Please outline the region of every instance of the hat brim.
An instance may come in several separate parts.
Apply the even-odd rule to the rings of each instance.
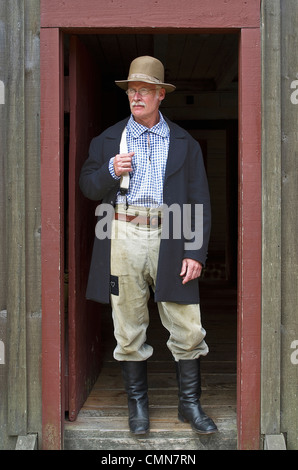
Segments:
[[[135,79],[132,79],[116,81],[115,82],[117,86],[124,90],[127,90],[128,88],[128,84],[131,82],[136,82],[136,81],[140,82],[153,84],[157,86],[159,86],[165,89],[167,93],[173,92],[176,88],[174,85],[165,83],[157,83],[148,79],[144,80],[145,79],[139,79],[133,78]]]

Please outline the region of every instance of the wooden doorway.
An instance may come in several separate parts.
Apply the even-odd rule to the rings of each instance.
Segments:
[[[236,401],[237,278],[237,189],[238,133],[237,129],[238,111],[238,34],[230,35],[167,34],[157,35],[140,34],[130,35],[116,34],[98,35],[72,35],[64,37],[65,51],[65,68],[69,73],[68,80],[72,83],[77,74],[72,65],[79,62],[82,50],[85,64],[88,56],[92,57],[97,69],[103,71],[96,81],[100,84],[102,99],[97,108],[96,116],[102,129],[127,115],[129,111],[126,95],[115,87],[114,80],[126,73],[129,67],[127,44],[136,52],[136,45],[146,54],[159,56],[161,49],[176,50],[176,55],[166,63],[168,72],[176,68],[177,96],[172,99],[168,96],[161,107],[162,112],[191,133],[200,143],[209,180],[214,221],[209,248],[208,262],[200,283],[203,323],[206,328],[210,352],[206,360],[202,360],[203,396],[204,405],[218,425],[221,432],[214,439],[202,440],[193,436],[190,428],[180,424],[177,418],[177,387],[173,360],[166,347],[167,336],[159,320],[157,308],[153,301],[150,302],[150,325],[147,332],[150,344],[154,347],[154,353],[148,362],[149,374],[151,433],[145,444],[159,447],[163,442],[175,448],[180,445],[187,445],[186,449],[213,448],[233,449],[237,447]],[[102,329],[103,367],[90,394],[85,390],[85,403],[73,410],[70,402],[65,425],[65,448],[96,449],[102,446],[106,449],[141,448],[144,443],[131,438],[128,427],[126,399],[119,366],[113,358],[112,350],[115,346],[110,309],[93,303]],[[84,336],[80,321],[86,322],[86,316],[74,315],[82,301],[75,306],[76,291],[72,289],[70,297],[69,316],[75,317],[71,323],[74,328],[69,331],[69,359],[77,350],[84,351]],[[77,134],[69,135],[71,149],[68,167],[77,161],[76,154],[80,154],[81,166],[88,150],[88,142],[80,136],[78,128]],[[71,103],[77,100],[73,89],[70,99],[70,120],[75,122],[78,113],[80,126],[85,128],[87,101],[76,109]],[[80,71],[86,78],[80,81],[79,94],[83,96],[94,93],[92,83],[88,84],[89,66],[85,65]],[[188,70],[193,69],[195,64],[201,64],[187,80],[179,80],[179,76],[186,73],[183,65],[176,67],[181,61],[177,50],[187,58]],[[86,245],[77,241],[77,256],[73,252],[69,259],[70,265],[78,258],[85,261]],[[81,197],[77,193],[72,170],[69,176],[71,190],[69,195],[76,194],[78,201],[71,206],[80,213]],[[219,75],[228,57],[230,62],[229,77],[220,78],[225,84],[215,86],[215,77]],[[77,396],[79,390],[84,389],[78,376],[77,384],[69,380],[69,397]],[[84,201],[84,221],[88,213],[94,218],[94,204]],[[74,340],[76,322],[80,337]],[[94,228],[85,225],[85,230],[94,233]],[[214,70],[205,78],[211,63]],[[68,235],[72,246],[73,233]],[[78,300],[85,292],[77,293]],[[89,373],[89,384],[94,382]],[[75,369],[80,366],[70,363]],[[76,151],[77,146],[82,150]]]
[[[82,8],[77,1],[74,8],[65,10],[67,2],[62,5],[54,0],[48,8],[46,2],[42,2],[41,55],[42,99],[42,170],[43,232],[42,243],[43,297],[43,390],[44,448],[61,448],[63,439],[63,426],[65,403],[64,396],[65,392],[63,367],[65,326],[64,321],[63,280],[63,252],[64,217],[62,200],[63,196],[63,75],[63,31],[72,28],[72,32],[81,27],[99,28],[104,20],[106,26],[115,27],[115,16],[106,8],[107,19],[97,14],[98,3],[90,0]],[[260,408],[259,395],[260,373],[260,336],[261,232],[260,131],[260,53],[259,2],[235,2],[232,8],[225,9],[220,1],[214,4],[213,28],[226,32],[231,28],[234,33],[238,27],[239,35],[239,184],[238,277],[238,395],[237,404],[239,448],[259,448],[259,424]],[[170,14],[159,6],[159,19],[154,18],[156,28],[175,27],[178,21],[188,34],[191,28],[198,30],[193,8],[197,8],[201,19],[200,26],[206,30],[211,27],[204,1],[192,6],[192,27],[182,11],[175,10]],[[120,17],[118,25],[123,28],[127,21]],[[132,9],[140,10],[140,4],[132,2]],[[132,20],[139,28],[138,19],[133,16]],[[241,8],[247,8],[245,16]],[[88,11],[88,19],[82,12]],[[150,16],[146,27],[150,28]],[[89,15],[92,10],[95,16]]]

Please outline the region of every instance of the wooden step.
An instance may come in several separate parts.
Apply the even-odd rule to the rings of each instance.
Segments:
[[[236,425],[235,419],[224,419],[217,423],[219,431],[215,434],[208,436],[200,436],[191,430],[188,425],[173,420],[169,421],[160,419],[151,418],[151,423],[150,432],[144,437],[138,437],[132,436],[128,429],[127,418],[116,417],[100,418],[81,417],[74,423],[67,423],[65,427],[64,442],[64,450],[174,450],[233,450],[237,448]]]
[[[96,450],[119,450],[164,449],[171,450],[236,449],[237,443],[235,397],[235,388],[236,377],[234,373],[228,374],[205,374],[202,378],[202,405],[207,414],[214,419],[220,431],[212,436],[200,436],[193,432],[189,424],[180,422],[177,417],[178,393],[175,374],[169,371],[169,363],[164,363],[152,362],[148,364],[148,370],[150,425],[150,432],[144,437],[136,437],[131,435],[128,425],[127,399],[123,386],[118,364],[112,362],[105,364],[99,378],[79,414],[78,419],[74,422],[65,422],[65,449]]]
[[[221,404],[217,405],[213,402],[209,405],[203,405],[206,412],[215,420],[218,427],[218,433],[208,436],[201,436],[192,431],[190,425],[179,421],[177,415],[177,406],[172,403],[172,398],[170,396],[167,405],[153,404],[149,406],[150,420],[150,432],[144,437],[135,437],[129,432],[126,402],[117,399],[117,405],[109,405],[99,406],[86,404],[80,413],[78,419],[74,422],[65,422],[64,446],[66,450],[165,450],[232,450],[237,448],[236,411],[233,405]]]

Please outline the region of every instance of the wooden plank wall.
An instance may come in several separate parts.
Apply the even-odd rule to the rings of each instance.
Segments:
[[[0,212],[1,216],[0,231],[0,332],[1,350],[0,373],[0,394],[1,398],[0,403],[0,449],[4,448],[7,444],[6,435],[7,412],[6,403],[7,398],[6,387],[6,368],[5,364],[7,356],[6,345],[6,327],[7,319],[6,296],[6,244],[5,240],[6,236],[6,225],[5,221],[6,215],[5,181],[4,168],[4,160],[6,149],[6,109],[5,102],[7,101],[6,96],[6,69],[5,65],[6,59],[6,36],[5,13],[5,2],[0,2],[0,79],[2,88],[0,106],[0,196]]]
[[[281,127],[280,64],[280,40],[280,0],[264,0],[262,4],[262,17],[263,21],[262,38],[262,101],[263,105],[262,148],[262,178],[263,198],[262,217],[263,235],[262,247],[262,358],[261,431],[263,435],[280,433],[280,377],[281,319]]]
[[[263,147],[262,163],[263,171],[263,242],[262,285],[262,389],[261,434],[278,435],[283,432],[288,450],[298,450],[298,366],[297,361],[298,339],[297,305],[298,301],[298,248],[297,241],[298,219],[297,203],[298,195],[297,177],[298,173],[298,154],[297,150],[298,132],[297,122],[298,102],[298,61],[297,50],[298,6],[296,0],[263,0],[262,5],[263,32],[262,39],[263,63],[263,133],[262,137]]]
[[[4,345],[5,359],[0,365],[0,392],[1,398],[0,421],[0,447],[6,449],[14,448],[17,436],[38,433],[41,428],[41,348],[40,247],[40,160],[39,91],[40,87],[39,72],[39,0],[29,0],[24,1],[7,0],[0,3],[0,79],[4,85],[5,103],[0,105],[1,170],[0,193],[1,222],[0,239],[1,252],[0,327],[0,339]]]
[[[282,178],[281,205],[281,238],[282,242],[281,263],[282,320],[281,325],[281,364],[282,370],[281,393],[281,431],[286,433],[288,449],[298,449],[298,365],[295,353],[297,349],[298,333],[297,308],[298,302],[298,246],[297,242],[298,220],[297,202],[298,198],[298,187],[297,183],[298,171],[298,106],[297,101],[298,57],[297,53],[298,43],[297,33],[298,25],[298,5],[296,0],[281,1],[281,36],[282,40],[281,53],[281,98],[282,102],[281,113],[281,150],[281,174]]]

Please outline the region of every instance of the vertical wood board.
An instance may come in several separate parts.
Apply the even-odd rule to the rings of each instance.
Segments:
[[[280,11],[280,0],[264,0],[262,6],[262,17],[263,21],[262,38],[262,103],[263,107],[262,118],[262,223],[262,376],[261,389],[262,393],[261,408],[261,433],[270,435],[280,433],[280,416],[281,344],[281,208],[281,88]]]
[[[261,80],[260,29],[244,29],[241,31],[240,46],[239,82],[239,206],[238,253],[239,257],[238,266],[238,361],[238,405],[237,410],[239,445],[240,449],[250,450],[260,448],[260,355],[261,351],[260,334],[261,300],[261,92],[260,88]]]
[[[64,336],[64,308],[63,285],[64,280],[63,261],[63,186],[62,182],[63,170],[63,105],[63,86],[60,73],[61,68],[62,48],[62,36],[59,29],[41,29],[41,174],[42,196],[42,241],[41,246],[42,268],[42,351],[43,357],[42,372],[43,436],[43,450],[54,450],[61,449],[63,438],[63,422],[64,412],[63,408],[64,398],[63,380]]]
[[[289,0],[281,3],[281,25],[282,51],[281,74],[282,118],[282,189],[281,222],[282,251],[281,276],[282,299],[281,348],[282,379],[281,384],[282,399],[281,408],[281,431],[286,433],[287,439],[287,449],[292,450],[298,449],[298,365],[294,354],[297,349],[298,333],[297,308],[298,298],[298,249],[297,242],[298,220],[297,204],[298,192],[297,182],[298,168],[298,153],[297,149],[298,137],[297,117],[298,105],[295,96],[295,89],[297,93],[298,65],[297,47],[298,9],[296,0]]]
[[[27,386],[26,363],[26,250],[25,218],[26,211],[25,188],[25,108],[24,101],[25,79],[24,75],[25,69],[24,60],[25,56],[24,39],[24,2],[14,2],[8,0],[6,12],[8,23],[19,26],[7,31],[7,53],[9,72],[9,80],[7,88],[7,118],[6,127],[9,131],[7,137],[7,152],[5,156],[6,194],[6,231],[7,275],[8,280],[7,287],[7,334],[8,368],[7,384],[8,388],[8,434],[13,435],[23,434],[27,432]]]
[[[26,362],[27,388],[27,434],[41,434],[41,308],[41,256],[40,249],[41,233],[40,182],[40,65],[39,61],[40,55],[39,45],[40,19],[39,0],[30,0],[25,2],[24,19],[24,74],[25,78],[24,87],[25,127],[25,199],[26,203],[25,220],[26,252]]]
[[[7,352],[6,348],[7,342],[7,311],[6,307],[7,295],[7,276],[6,253],[6,202],[5,179],[5,162],[7,151],[6,124],[7,106],[5,105],[7,76],[7,68],[6,64],[7,60],[6,33],[7,26],[5,22],[6,16],[6,6],[4,2],[0,2],[0,79],[2,83],[2,100],[3,104],[0,104],[0,139],[1,143],[0,148],[0,211],[2,222],[0,226],[0,283],[1,287],[0,292],[0,337],[2,354],[2,358],[0,362],[0,394],[1,398],[0,405],[0,450],[10,448],[9,443],[9,439],[7,433],[7,378]]]

